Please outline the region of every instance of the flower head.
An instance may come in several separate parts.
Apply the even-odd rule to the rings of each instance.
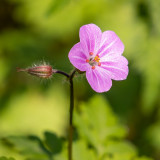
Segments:
[[[102,33],[99,27],[94,24],[89,24],[81,27],[80,30],[79,34],[80,38],[80,42],[79,42],[72,47],[69,53],[69,57],[70,61],[75,67],[81,71],[86,71],[86,77],[89,83],[93,90],[97,92],[103,92],[107,91],[111,88],[112,84],[112,80],[123,80],[127,78],[128,72],[128,62],[126,58],[122,56],[122,54],[124,50],[124,46],[123,44],[117,35],[112,31],[106,31]]]

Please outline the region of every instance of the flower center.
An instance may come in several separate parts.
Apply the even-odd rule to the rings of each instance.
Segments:
[[[92,70],[93,68],[94,70],[97,65],[100,66],[101,66],[101,63],[99,62],[100,60],[99,55],[93,56],[94,55],[93,52],[88,53],[90,54],[89,60],[88,58],[86,61],[86,62],[90,64],[92,66]]]

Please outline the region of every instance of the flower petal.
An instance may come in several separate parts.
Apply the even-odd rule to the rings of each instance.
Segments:
[[[86,58],[86,56],[82,50],[80,42],[76,44],[71,48],[71,49],[68,56],[70,61],[72,64],[74,66],[80,70],[81,71],[87,71],[85,70],[89,67],[86,67],[90,64],[86,63],[87,56]]]
[[[86,72],[86,77],[89,83],[93,90],[95,90],[96,92],[100,92],[99,93],[108,91],[111,87],[112,86],[112,82],[110,78],[105,70],[100,68],[101,67],[99,67],[97,65],[95,69],[91,69],[91,66]]]
[[[114,53],[120,55],[122,54],[124,50],[124,46],[122,42],[116,34],[112,31],[107,31],[103,32],[101,41],[101,45],[99,49],[97,54],[101,57],[102,57],[107,54],[110,53]]]
[[[110,56],[107,57],[106,55],[107,58],[101,60],[104,62],[101,62],[101,68],[102,68],[107,71],[108,74],[111,79],[116,80],[123,80],[127,78],[128,72],[128,62],[126,58],[122,56],[115,56],[114,53],[112,57],[110,53]]]
[[[94,24],[87,24],[89,25],[85,25],[80,28],[79,37],[80,35],[80,41],[82,45],[82,47],[85,53],[89,55],[90,52],[93,52],[95,56],[97,53],[97,51],[99,47],[102,35],[102,33],[99,27]]]

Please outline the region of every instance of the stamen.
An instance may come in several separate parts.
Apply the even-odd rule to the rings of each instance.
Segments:
[[[92,69],[95,69],[96,66],[101,66],[101,63],[99,62],[100,60],[99,55],[93,56],[95,54],[92,52],[89,53],[90,55],[89,59],[86,59],[86,62],[90,64]]]
[[[93,55],[93,52],[88,53],[91,55]]]

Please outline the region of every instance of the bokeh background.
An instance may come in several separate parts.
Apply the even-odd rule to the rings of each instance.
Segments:
[[[83,24],[94,23],[100,27],[102,31],[109,30],[113,30],[121,39],[125,46],[124,56],[129,60],[129,74],[127,80],[118,82],[114,80],[113,85],[110,91],[102,94],[95,93],[90,87],[84,75],[77,76],[74,80],[75,84],[75,94],[76,108],[80,108],[79,106],[82,102],[86,103],[90,98],[94,100],[93,96],[97,95],[105,99],[116,116],[119,120],[127,129],[125,139],[134,145],[137,149],[139,155],[144,155],[152,158],[156,160],[160,160],[160,70],[160,0],[68,0],[0,0],[0,137],[15,136],[33,134],[43,138],[45,131],[55,132],[58,136],[66,136],[66,131],[68,123],[69,95],[69,85],[65,78],[60,75],[54,75],[50,80],[40,80],[23,73],[16,73],[16,67],[25,68],[34,64],[49,63],[55,68],[65,71],[69,73],[73,68],[68,59],[68,53],[72,46],[79,41],[79,29]],[[14,153],[10,151],[0,142],[0,156],[18,156]],[[101,107],[96,111],[100,113]]]

